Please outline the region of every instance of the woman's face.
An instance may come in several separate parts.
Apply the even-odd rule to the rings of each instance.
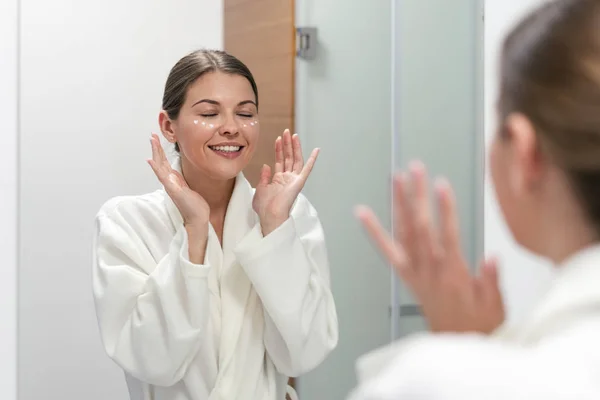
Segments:
[[[188,89],[185,102],[176,121],[170,121],[172,136],[166,135],[168,140],[178,143],[182,157],[204,175],[213,179],[226,180],[232,179],[245,168],[253,156],[259,135],[258,114],[255,95],[249,82],[244,76],[215,72],[203,74]],[[164,122],[160,121],[164,132]],[[163,119],[167,115],[163,112]]]

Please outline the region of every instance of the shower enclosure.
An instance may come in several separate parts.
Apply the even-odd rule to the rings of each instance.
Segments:
[[[390,229],[391,211],[390,177],[394,170],[405,167],[411,159],[425,161],[431,176],[442,175],[449,179],[456,192],[464,252],[474,267],[483,249],[483,140],[482,84],[483,0],[443,1],[395,0],[374,2],[338,0],[296,0],[295,23],[299,31],[295,95],[296,130],[303,138],[305,150],[319,146],[322,150],[319,161],[305,191],[318,211],[327,235],[333,290],[339,314],[340,339],[338,348],[319,368],[298,380],[298,391],[302,399],[343,399],[355,384],[354,362],[359,355],[391,341],[425,329],[425,324],[413,299],[375,250],[352,215],[353,205],[361,203],[370,205]]]

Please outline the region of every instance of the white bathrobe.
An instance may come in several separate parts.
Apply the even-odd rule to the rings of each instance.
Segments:
[[[225,220],[222,248],[214,229],[210,227],[205,259],[202,265],[191,264],[188,255],[188,241],[181,214],[164,190],[141,196],[119,197],[108,201],[97,214],[93,274],[93,290],[101,337],[107,354],[125,371],[131,400],[284,400],[288,377],[298,376],[318,366],[338,343],[338,325],[334,302],[330,288],[330,276],[322,227],[316,212],[306,198],[300,195],[293,207],[290,218],[271,234],[263,238],[258,219],[251,206],[254,190],[241,173],[237,178]]]
[[[351,400],[590,400],[600,400],[600,245],[584,250],[572,257],[558,269],[554,283],[525,323],[512,328],[503,327],[489,337],[481,335],[439,335],[419,334],[363,357],[357,364],[360,386],[350,397]]]

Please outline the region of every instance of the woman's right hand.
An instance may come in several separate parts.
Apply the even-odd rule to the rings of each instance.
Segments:
[[[186,228],[189,232],[190,228],[205,231],[209,222],[210,209],[208,204],[202,196],[196,192],[190,189],[182,175],[177,171],[173,169],[167,159],[161,144],[159,138],[156,134],[152,134],[151,140],[152,150],[152,159],[147,160],[157,177],[164,187],[167,193],[173,201],[181,214]]]
[[[420,163],[414,163],[411,168],[411,180],[404,173],[395,177],[394,184],[394,216],[395,238],[390,237],[370,209],[363,207],[357,208],[357,215],[374,241],[401,278],[411,290],[420,303],[431,330],[435,332],[471,332],[490,333],[502,323],[505,317],[502,298],[499,288],[495,262],[486,261],[482,267],[480,276],[471,276],[467,263],[462,254],[459,237],[458,220],[454,197],[450,185],[443,180],[437,186],[440,225],[435,227],[427,189],[428,183],[425,167]]]

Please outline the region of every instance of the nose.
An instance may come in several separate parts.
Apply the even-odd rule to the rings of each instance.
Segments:
[[[228,113],[226,115],[220,130],[220,134],[224,136],[237,136],[239,133],[239,127],[236,120],[234,115]]]

